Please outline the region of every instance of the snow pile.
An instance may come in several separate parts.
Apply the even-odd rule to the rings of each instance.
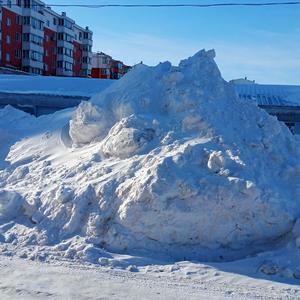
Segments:
[[[10,166],[0,172],[0,185],[3,189],[0,229],[6,241],[19,246],[32,246],[51,247],[53,255],[94,261],[106,255],[103,248],[109,251],[163,255],[177,259],[231,260],[279,245],[291,234],[299,214],[300,184],[300,148],[286,127],[254,105],[240,102],[231,86],[223,80],[214,60],[215,52],[203,50],[174,68],[170,63],[163,63],[156,67],[138,66],[124,77],[100,94],[92,98],[91,103],[82,103],[70,121],[69,112],[61,112],[39,118],[32,127],[31,132],[40,131],[31,137],[21,140],[10,149],[7,156]],[[12,206],[21,209],[25,218],[11,216],[8,224],[6,213],[10,211]],[[19,202],[12,199],[11,190],[25,200]],[[49,122],[55,123],[49,130]]]

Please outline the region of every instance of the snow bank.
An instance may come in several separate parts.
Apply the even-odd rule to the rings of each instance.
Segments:
[[[4,237],[15,237],[15,243],[25,245],[29,244],[55,246],[53,252],[68,258],[80,258],[95,262],[104,253],[98,248],[104,248],[111,251],[163,255],[177,259],[233,260],[275,246],[293,230],[295,221],[299,216],[300,181],[300,148],[288,129],[255,105],[239,102],[231,85],[223,80],[214,60],[215,52],[203,50],[174,68],[169,62],[153,67],[139,65],[124,77],[100,94],[92,98],[91,103],[82,103],[70,119],[68,114],[60,112],[51,117],[39,118],[33,126],[33,132],[43,123],[44,133],[19,142],[12,147],[7,157],[10,167],[0,171],[0,186],[17,191],[31,205],[36,208],[34,220],[36,224],[27,229],[20,225],[18,220],[3,233]],[[19,165],[26,167],[22,181],[12,174]],[[59,120],[53,128],[47,129],[47,122]]]
[[[29,115],[22,111],[15,109],[10,106],[6,106],[5,108],[0,110],[0,169],[6,165],[5,160],[10,148],[10,146],[14,144],[23,134],[24,130],[26,131],[27,128],[31,123],[34,119],[33,117]],[[1,181],[0,186],[1,188]]]

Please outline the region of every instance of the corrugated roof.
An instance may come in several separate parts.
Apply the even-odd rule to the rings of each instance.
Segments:
[[[259,105],[274,106],[300,106],[300,86],[276,85],[247,84],[234,84],[235,89],[238,95],[241,100],[249,101],[253,101]]]

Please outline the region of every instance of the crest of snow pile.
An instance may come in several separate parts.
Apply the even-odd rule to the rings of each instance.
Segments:
[[[144,65],[137,65],[134,70],[117,83],[113,85],[104,92],[92,98],[91,103],[82,103],[76,113],[73,119],[70,123],[70,134],[75,144],[84,144],[103,137],[107,135],[111,127],[122,119],[135,115],[150,117],[155,122],[157,118],[165,118],[176,123],[178,119],[182,122],[182,129],[189,131],[192,129],[197,130],[208,129],[197,112],[201,103],[213,101],[216,102],[230,98],[236,98],[232,88],[225,84],[213,59],[216,53],[213,50],[206,52],[202,50],[193,57],[186,60],[182,61],[178,67],[174,67],[168,62],[162,63],[155,67],[148,67]],[[171,131],[173,125],[169,123]]]
[[[66,132],[51,131],[51,138],[33,139],[36,145],[42,144],[43,154],[37,146],[39,160],[29,163],[23,153],[36,157],[36,152],[26,150],[32,139],[16,144],[7,156],[13,158],[11,168],[0,173],[3,188],[14,188],[35,209],[34,218],[36,224],[26,231],[18,225],[18,221],[3,234],[7,237],[22,235],[21,239],[25,244],[35,236],[36,244],[55,245],[68,256],[87,257],[82,248],[75,250],[67,240],[81,236],[86,246],[90,244],[121,252],[135,251],[164,253],[180,259],[187,258],[199,258],[211,260],[223,259],[228,260],[247,255],[272,246],[292,230],[295,220],[299,217],[300,185],[300,148],[286,127],[254,105],[239,102],[231,85],[224,81],[214,60],[215,52],[202,50],[194,56],[182,61],[176,68],[167,62],[154,67],[139,65],[105,91],[79,106],[69,123],[69,135],[75,147],[71,149],[62,146],[58,149],[56,136],[66,140]],[[24,174],[22,183],[13,174],[15,169],[21,167],[17,156],[21,154],[29,171]],[[33,189],[25,192],[25,184]],[[54,118],[62,120],[59,112]]]

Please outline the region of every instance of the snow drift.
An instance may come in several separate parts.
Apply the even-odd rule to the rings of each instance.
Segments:
[[[131,252],[164,254],[177,259],[192,258],[211,260],[230,260],[273,247],[291,233],[299,215],[300,185],[300,148],[286,127],[253,104],[239,102],[232,86],[223,80],[214,60],[215,52],[202,50],[194,56],[181,62],[177,68],[167,62],[154,67],[138,65],[123,78],[87,103],[82,103],[69,120],[70,110],[39,118],[32,127],[33,133],[38,127],[41,132],[14,144],[6,158],[11,164],[0,172],[0,185],[4,191],[0,196],[5,206],[0,213],[0,229],[6,241],[21,245],[34,245],[53,246],[55,251],[62,251],[65,257],[84,257],[89,260],[103,255],[100,248],[124,253]],[[15,215],[10,215],[10,226],[4,213],[14,206],[27,208],[22,221]],[[12,201],[12,190],[26,202]],[[50,121],[55,123],[50,130],[47,126]],[[7,114],[8,123],[11,117]]]

